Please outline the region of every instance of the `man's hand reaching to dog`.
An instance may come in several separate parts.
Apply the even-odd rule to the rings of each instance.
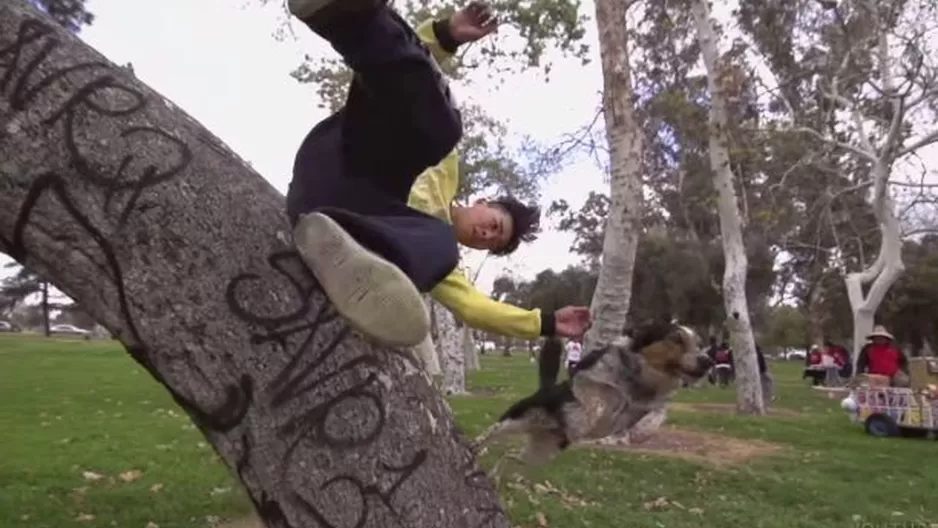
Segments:
[[[583,335],[591,326],[591,315],[588,307],[576,306],[567,306],[555,312],[555,332],[557,336],[566,338],[579,337]]]
[[[483,1],[473,1],[464,8],[451,16],[449,22],[450,32],[454,40],[461,44],[472,42],[476,41],[496,31],[498,24],[498,20],[491,6]]]

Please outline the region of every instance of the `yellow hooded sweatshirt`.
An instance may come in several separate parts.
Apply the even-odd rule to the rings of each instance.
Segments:
[[[529,340],[538,338],[542,333],[542,315],[539,309],[528,310],[496,301],[476,289],[466,276],[456,268],[430,292],[433,298],[445,306],[459,319],[471,327],[502,335]],[[411,190],[408,205],[416,209],[452,224],[451,206],[459,188],[459,153],[455,149],[437,165],[428,169],[418,177]],[[453,56],[441,46],[432,28],[433,20],[428,20],[415,29],[419,37],[431,51],[436,61],[440,63]]]

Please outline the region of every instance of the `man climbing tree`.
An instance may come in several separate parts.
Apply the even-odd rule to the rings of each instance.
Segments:
[[[428,292],[470,326],[510,336],[531,339],[544,335],[580,336],[590,325],[587,307],[566,307],[550,315],[502,304],[477,291],[456,268],[459,244],[501,255],[511,254],[522,241],[533,241],[539,222],[539,210],[507,197],[463,207],[451,204],[459,186],[458,157],[454,149],[462,136],[462,121],[446,81],[436,62],[454,55],[459,45],[480,39],[497,30],[497,20],[489,6],[476,2],[446,19],[427,21],[414,31],[384,0],[289,0],[290,12],[331,44],[355,74],[344,107],[314,127],[299,149],[286,202],[299,252],[339,312],[355,327],[382,343],[397,346],[416,346],[428,335],[430,323],[419,292]]]

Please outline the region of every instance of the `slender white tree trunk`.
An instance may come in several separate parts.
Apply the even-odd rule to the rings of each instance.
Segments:
[[[601,268],[591,307],[594,322],[584,341],[584,347],[587,351],[607,344],[622,334],[626,324],[630,305],[635,258],[641,230],[643,135],[635,114],[629,52],[627,12],[634,2],[619,0],[596,0],[596,10],[603,78],[603,110],[610,155],[610,206],[605,228]],[[634,430],[651,431],[656,429],[666,420],[666,408],[648,415],[635,426]],[[630,431],[622,431],[604,441],[627,445],[630,441]]]
[[[440,360],[440,364],[443,374],[443,380],[442,387],[445,395],[466,394],[465,375],[465,354],[463,348],[463,325],[459,323],[451,312],[439,303],[433,300],[434,321],[436,330],[434,339]]]
[[[480,365],[479,352],[472,329],[465,325],[462,326],[462,345],[464,354],[466,371],[478,371],[481,367]]]
[[[630,303],[635,256],[641,228],[643,136],[634,110],[626,15],[631,3],[620,0],[596,0],[596,12],[604,86],[603,110],[610,155],[610,190],[611,202],[605,228],[601,268],[591,307],[594,322],[584,341],[587,349],[607,344],[622,334],[626,323]]]
[[[719,58],[717,37],[713,22],[710,16],[708,0],[694,0],[692,10],[697,26],[697,37],[706,71],[711,99],[709,123],[710,132],[709,151],[711,165],[714,175],[714,184],[719,194],[718,208],[725,261],[723,284],[723,296],[736,374],[738,411],[750,414],[765,414],[764,405],[745,288],[748,263],[742,235],[742,220],[734,186],[734,178],[729,157],[726,102],[718,81],[721,66]]]

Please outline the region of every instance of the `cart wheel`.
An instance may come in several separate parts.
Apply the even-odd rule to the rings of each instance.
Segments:
[[[873,414],[866,419],[865,424],[866,432],[872,436],[877,437],[885,437],[896,436],[898,433],[898,427],[895,421],[889,416],[881,414]]]

